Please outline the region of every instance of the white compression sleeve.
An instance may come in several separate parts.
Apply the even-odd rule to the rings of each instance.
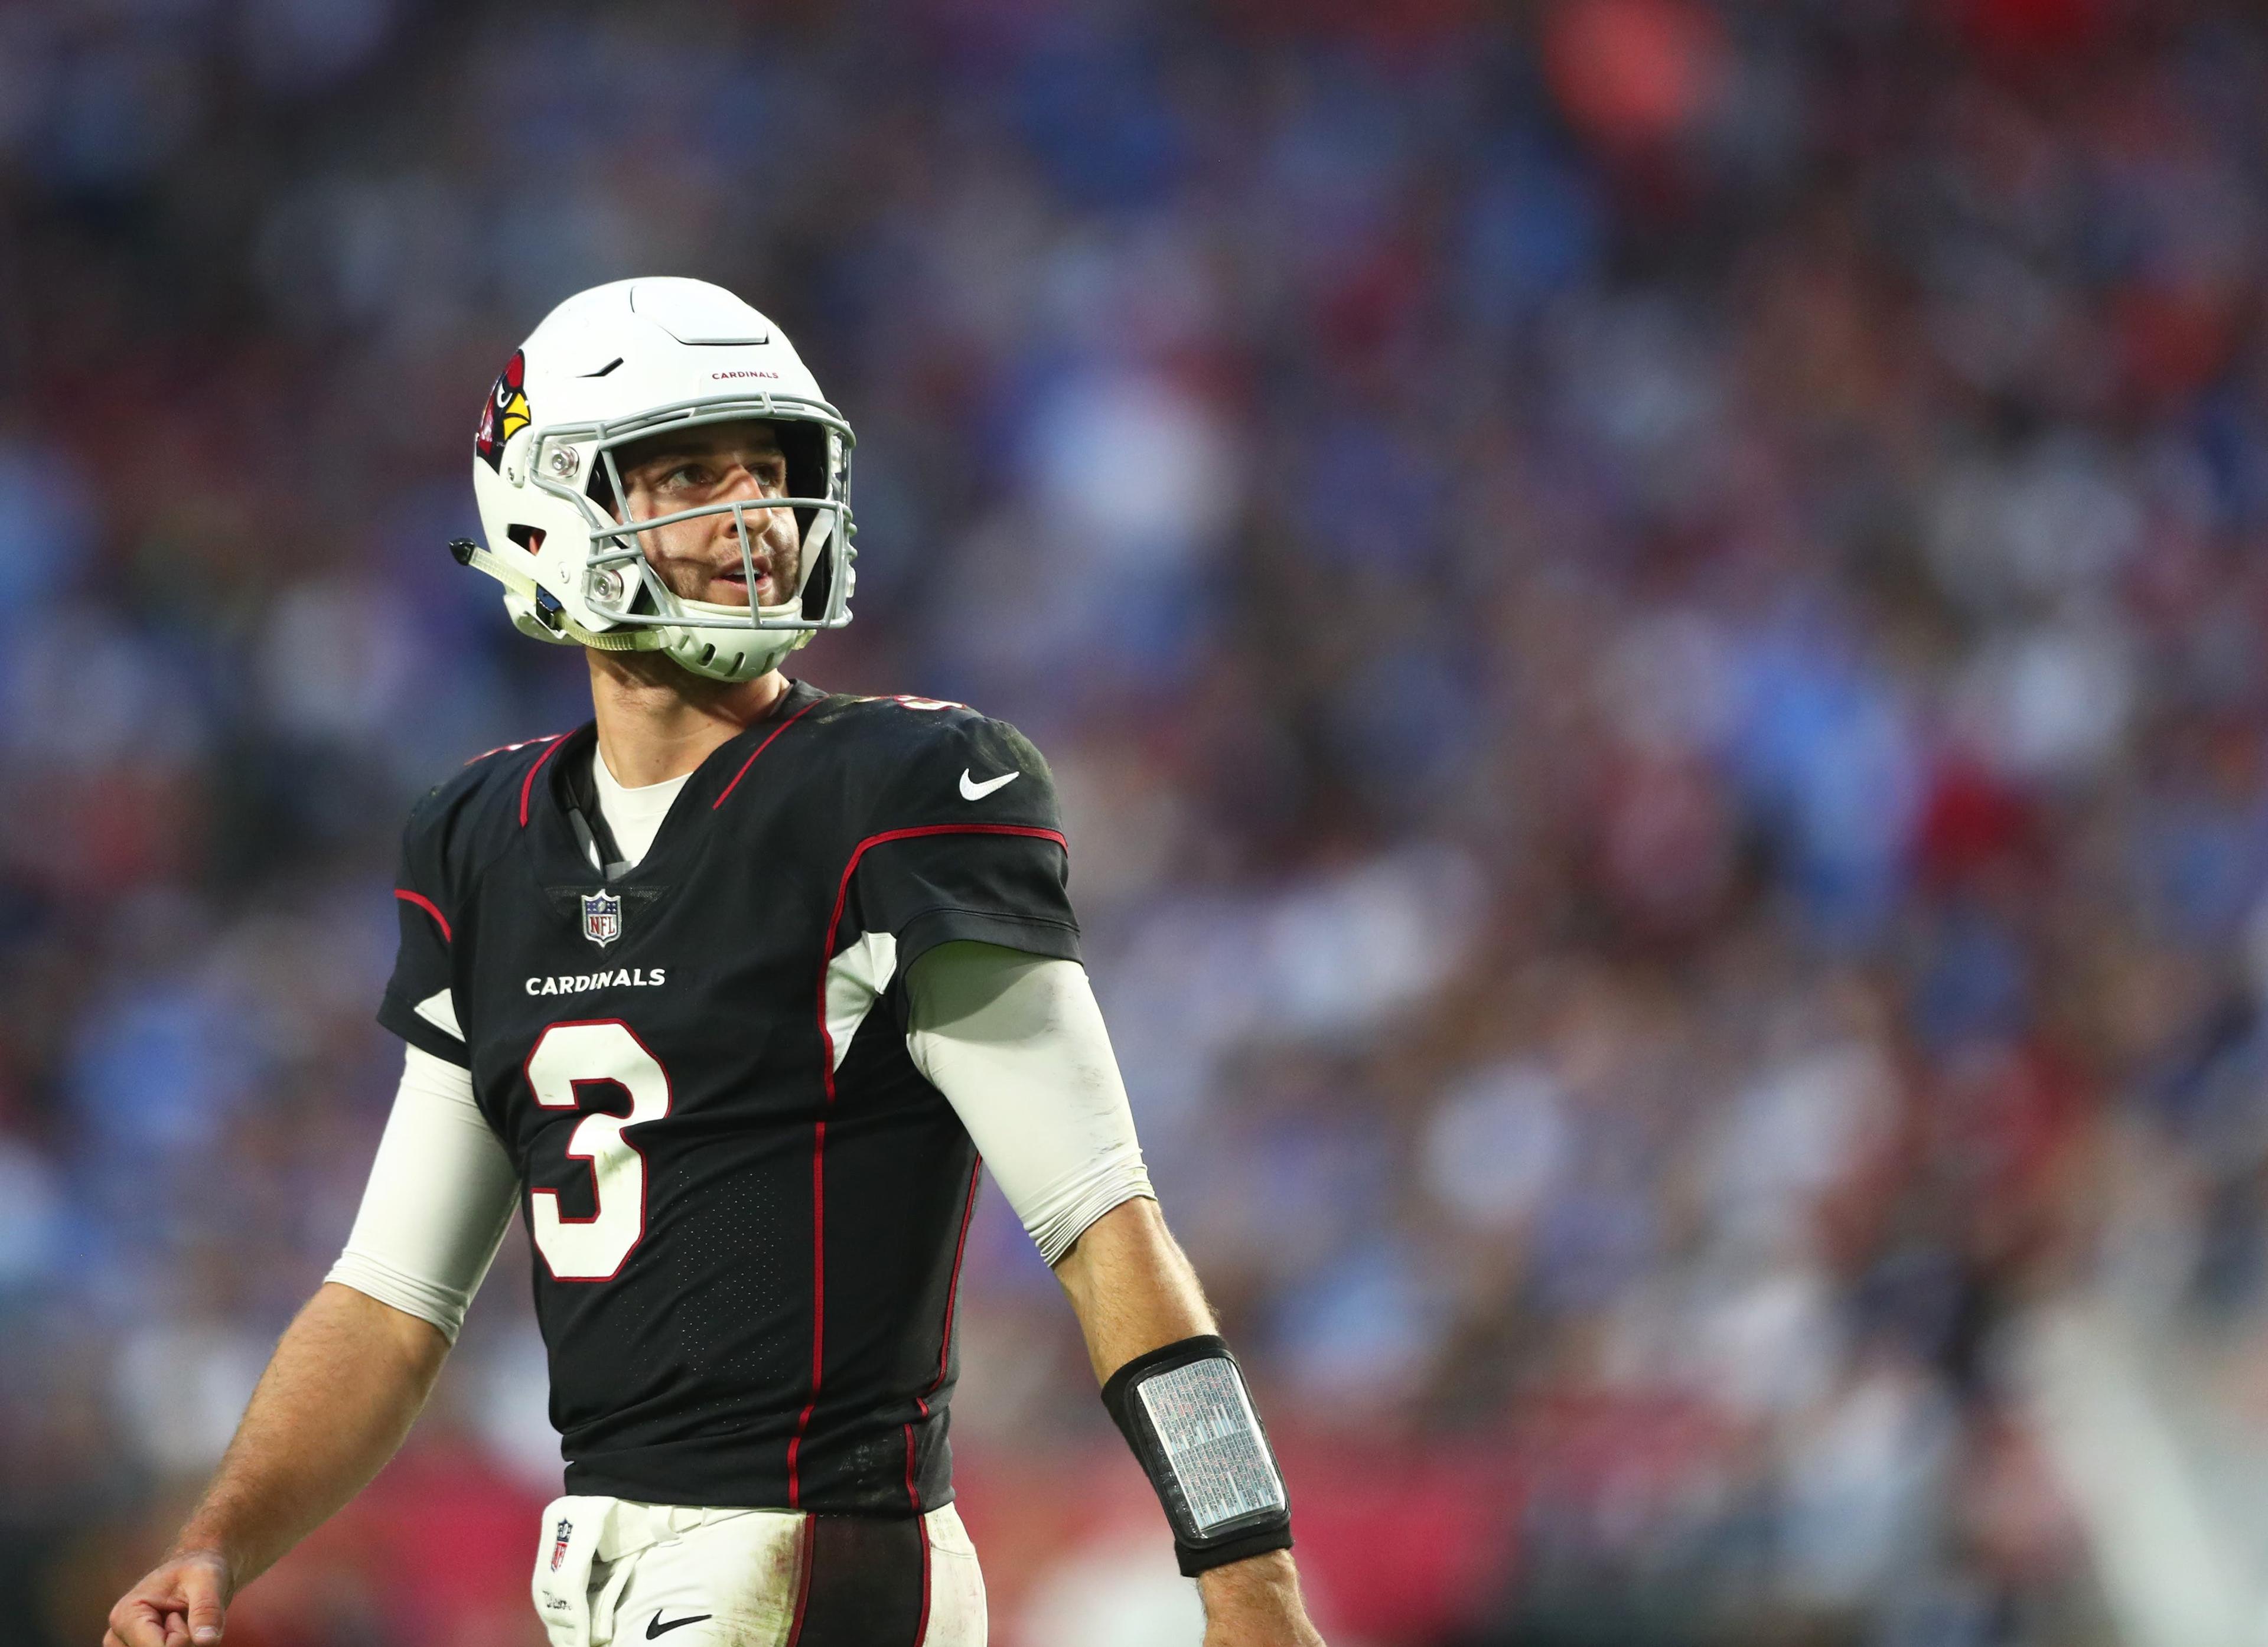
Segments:
[[[475,1104],[468,1070],[411,1046],[357,1216],[344,1250],[326,1277],[436,1325],[453,1343],[516,1210],[519,1186],[509,1156]]]
[[[917,1068],[950,1101],[1043,1258],[1052,1266],[1095,1219],[1130,1199],[1153,1196],[1122,1080],[1086,974],[1078,963],[965,940],[940,945],[919,958],[906,978],[909,1003],[908,1048]]]

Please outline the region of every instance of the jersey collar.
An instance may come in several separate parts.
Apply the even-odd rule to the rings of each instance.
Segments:
[[[686,816],[713,811],[747,772],[756,754],[790,722],[828,695],[806,681],[792,680],[766,712],[710,753],[690,776],[665,817],[645,858],[622,879],[630,879],[666,857],[674,837],[682,833]],[[594,877],[572,825],[571,812],[580,812],[607,847],[591,769],[597,738],[595,718],[563,735],[539,776],[547,834],[565,841],[588,874]]]

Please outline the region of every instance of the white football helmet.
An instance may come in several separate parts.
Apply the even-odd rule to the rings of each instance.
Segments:
[[[849,502],[853,434],[776,325],[727,290],[696,280],[656,276],[608,283],[569,298],[541,322],[495,381],[476,430],[474,483],[487,548],[460,540],[451,547],[460,560],[499,579],[513,624],[538,639],[610,651],[660,651],[696,674],[745,681],[768,672],[818,631],[850,622],[854,527]],[[749,418],[770,423],[787,458],[788,497],[712,504],[631,522],[615,450],[666,430]],[[669,590],[645,558],[637,533],[659,525],[726,511],[735,515],[751,605],[739,606],[685,599]],[[794,599],[758,607],[751,545],[764,526],[747,514],[778,508],[792,509],[802,544]]]

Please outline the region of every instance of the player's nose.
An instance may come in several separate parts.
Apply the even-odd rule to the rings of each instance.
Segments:
[[[752,503],[784,495],[764,478],[744,465],[736,465],[721,489],[720,502]],[[773,519],[787,511],[769,509],[747,512],[751,530],[759,537],[766,535]],[[725,516],[728,532],[734,537],[739,536],[741,511],[734,511]]]
[[[775,508],[750,509],[729,511],[722,517],[723,531],[725,537],[736,542],[742,536],[742,524],[745,519],[747,533],[758,542],[776,535],[784,528],[782,523],[792,518],[790,511]],[[751,503],[760,500],[751,498],[733,500]]]

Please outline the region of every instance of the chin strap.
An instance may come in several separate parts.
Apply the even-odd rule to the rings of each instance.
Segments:
[[[563,640],[595,650],[620,652],[661,650],[663,642],[658,630],[645,629],[599,632],[587,629],[569,615],[556,598],[531,577],[512,567],[472,540],[460,539],[449,542],[450,554],[460,564],[485,573],[530,603],[539,621]]]

